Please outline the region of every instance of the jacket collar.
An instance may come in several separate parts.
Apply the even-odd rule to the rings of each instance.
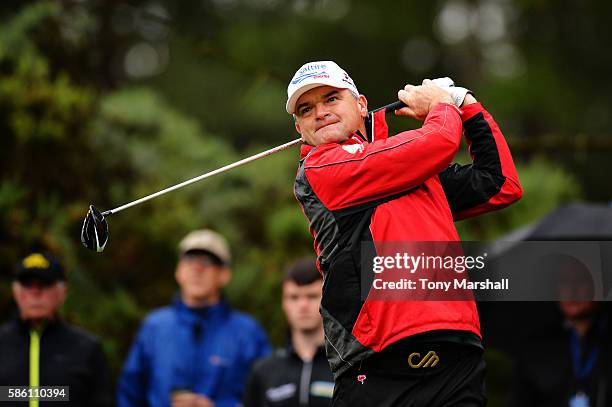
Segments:
[[[56,315],[55,318],[47,320],[41,327],[40,332],[47,332],[56,329],[62,325],[63,323],[58,315]],[[14,320],[14,321],[21,331],[25,333],[29,333],[32,327],[31,325],[31,321],[21,319],[17,313]]]
[[[282,349],[286,354],[301,360],[300,356],[296,352],[291,339],[291,334],[289,333],[284,347]],[[313,360],[321,356],[326,357],[325,348],[324,344],[320,344],[317,348]]]
[[[198,321],[222,319],[226,317],[230,310],[229,304],[222,298],[217,304],[201,307],[188,307],[181,299],[178,293],[173,299],[172,307],[180,318],[189,322],[194,322]]]
[[[369,113],[364,120],[367,135],[363,135],[359,132],[354,133],[349,139],[341,143],[332,143],[343,145],[347,144],[364,143],[370,142],[378,137],[387,137],[388,128],[384,110],[379,110]],[[302,144],[300,152],[300,160],[304,159],[315,147],[307,144]]]

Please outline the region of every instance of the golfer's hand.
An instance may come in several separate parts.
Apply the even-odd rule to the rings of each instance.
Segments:
[[[190,392],[180,392],[172,395],[172,407],[214,407],[214,402],[202,395]]]
[[[405,88],[398,92],[398,96],[399,100],[405,103],[407,107],[395,111],[397,116],[408,116],[420,120],[424,120],[431,109],[441,102],[448,103],[453,103],[451,96],[444,90],[431,81],[426,79],[421,86],[406,85]]]

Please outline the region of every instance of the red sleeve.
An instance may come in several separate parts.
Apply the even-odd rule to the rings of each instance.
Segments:
[[[332,144],[317,147],[306,159],[305,168],[306,176],[313,190],[325,206],[331,210],[346,208],[389,196],[408,190],[421,184],[447,167],[456,153],[461,137],[462,126],[459,109],[452,104],[440,103],[431,110],[420,129],[403,132],[393,137],[376,140],[370,143],[348,145]]]

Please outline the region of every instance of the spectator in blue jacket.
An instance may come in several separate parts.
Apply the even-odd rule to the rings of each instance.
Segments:
[[[188,234],[179,244],[179,261],[174,275],[181,291],[170,306],[153,311],[142,324],[125,363],[118,385],[118,407],[128,406],[219,407],[234,407],[240,404],[247,375],[253,362],[260,357],[268,355],[271,350],[266,334],[258,323],[248,315],[232,310],[222,297],[221,290],[231,279],[231,256],[226,240],[219,234],[210,230],[197,230]]]

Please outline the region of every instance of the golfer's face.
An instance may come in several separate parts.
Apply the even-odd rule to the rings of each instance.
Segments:
[[[296,103],[296,129],[306,143],[315,146],[322,144],[344,142],[357,130],[365,131],[363,119],[367,114],[367,102],[364,96],[357,98],[348,90],[335,88],[330,86],[321,86],[308,91],[301,96]]]
[[[59,308],[65,300],[67,290],[65,284],[58,282],[46,283],[36,279],[26,281],[13,283],[13,292],[14,298],[18,306],[21,318],[27,320],[35,320],[52,318],[57,312]]]
[[[322,280],[318,280],[310,284],[300,286],[292,281],[287,281],[283,283],[283,295],[282,306],[289,324],[292,329],[303,331],[312,331],[318,329],[322,324],[319,308],[321,299],[322,289]]]

